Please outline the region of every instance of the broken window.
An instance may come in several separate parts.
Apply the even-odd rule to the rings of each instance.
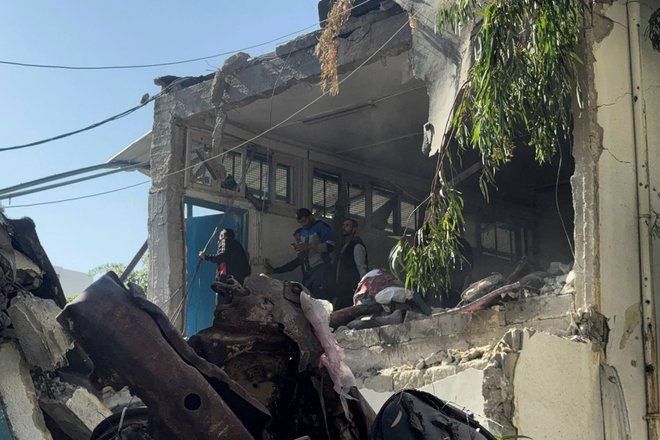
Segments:
[[[221,184],[222,188],[233,190],[238,190],[238,182],[240,182],[242,174],[242,155],[235,151],[225,151],[221,157],[221,162],[224,169],[225,175]]]
[[[390,232],[394,232],[394,213],[397,202],[397,198],[394,192],[378,187],[373,187],[372,192],[372,204],[371,223],[372,227]]]
[[[276,200],[288,203],[294,203],[293,194],[293,167],[278,163],[276,167],[275,176],[275,194]]]
[[[515,227],[502,223],[495,222],[493,223],[482,223],[480,229],[480,240],[479,244],[480,250],[483,255],[493,256],[504,260],[511,261],[517,260],[520,256],[518,237],[520,233]]]
[[[415,209],[417,204],[410,200],[402,199],[400,206],[400,215],[398,228],[401,233],[406,230],[411,231],[416,230],[417,226],[417,212]]]
[[[271,164],[269,158],[265,155],[253,153],[248,160],[245,183],[246,183],[247,192],[252,195],[263,200],[267,200],[270,195],[270,174]]]
[[[312,186],[312,203],[313,211],[327,218],[331,218],[334,216],[335,204],[338,198],[340,177],[337,175],[318,170],[314,170]]]
[[[349,216],[355,218],[366,219],[366,190],[364,186],[357,185],[353,184],[349,184],[348,188],[349,196]]]
[[[187,144],[188,160],[188,183],[195,185],[199,185],[205,187],[214,187],[219,185],[219,182],[223,175],[221,160],[218,154],[213,147],[210,134],[192,130],[188,134]]]

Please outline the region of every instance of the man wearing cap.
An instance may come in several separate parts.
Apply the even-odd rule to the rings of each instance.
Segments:
[[[293,246],[298,255],[297,259],[301,267],[303,276],[302,284],[309,289],[316,298],[331,299],[330,285],[332,280],[332,270],[330,260],[330,254],[334,249],[334,234],[330,226],[323,221],[315,219],[310,210],[306,208],[301,208],[296,211],[296,217],[300,227],[295,233],[296,241]],[[294,269],[298,264],[293,260],[283,266],[272,268],[273,273],[282,273]]]

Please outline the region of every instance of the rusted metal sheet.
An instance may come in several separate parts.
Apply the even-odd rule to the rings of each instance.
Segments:
[[[115,273],[108,273],[92,285],[59,315],[58,320],[73,336],[94,362],[97,385],[110,385],[117,390],[126,384],[149,408],[153,439],[261,439],[263,430],[270,417],[265,408],[216,366],[199,357],[187,344],[159,308],[141,297],[133,294],[121,284]]]

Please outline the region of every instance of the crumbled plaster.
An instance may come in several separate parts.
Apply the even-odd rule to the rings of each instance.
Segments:
[[[467,76],[470,60],[469,53],[472,24],[466,25],[458,35],[438,29],[436,20],[429,17],[435,17],[442,2],[440,0],[424,1],[395,0],[402,8],[415,16],[417,24],[412,32],[412,41],[411,62],[414,77],[425,80],[429,95],[429,125],[426,125],[433,134],[429,140],[428,145],[424,144],[424,152],[432,155],[440,150],[444,142],[444,138],[454,105],[455,100],[459,94],[460,85],[464,83]]]
[[[567,330],[572,323],[573,295],[557,295],[525,298],[514,302],[506,303],[500,307],[464,314],[441,314],[425,319],[412,321],[401,324],[363,330],[338,329],[335,333],[336,338],[345,350],[347,363],[357,376],[369,376],[371,371],[381,370],[393,366],[415,365],[420,361],[437,353],[440,347],[446,347],[463,352],[478,347],[496,344],[511,328],[523,326],[560,335],[568,335]]]
[[[15,440],[53,440],[47,429],[39,406],[37,397],[27,365],[21,354],[19,347],[14,342],[2,342],[0,346],[0,395],[0,403],[4,408],[5,417],[8,421]]]
[[[443,395],[443,381],[462,381],[461,377],[469,371],[480,371],[480,414],[487,425],[502,434],[529,434],[518,430],[521,426],[525,429],[536,429],[538,424],[520,424],[520,417],[540,418],[548,408],[542,410],[542,404],[529,404],[530,400],[537,402],[542,401],[543,387],[557,388],[559,382],[554,383],[532,378],[543,370],[543,375],[570,383],[575,380],[582,381],[585,374],[597,377],[601,348],[607,338],[607,326],[605,318],[590,308],[574,318],[566,314],[564,322],[568,331],[560,332],[554,331],[559,337],[533,327],[541,321],[530,320],[520,326],[509,326],[501,337],[486,345],[472,345],[470,332],[464,332],[462,341],[455,334],[450,343],[443,343],[436,333],[435,351],[412,362],[401,362],[395,367],[370,368],[363,370],[354,369],[359,387],[367,392],[378,403],[389,393],[406,388],[434,388],[438,397],[448,399],[447,395]],[[363,330],[355,333],[363,334],[362,343],[370,340],[376,344],[362,355],[381,358],[394,342],[392,336],[399,333],[401,326],[390,326],[388,342],[377,345],[378,332]],[[598,417],[600,399],[587,399],[586,402],[595,403],[584,412],[591,417]],[[592,384],[580,385],[585,393],[598,394],[598,387]],[[408,333],[400,336],[399,340],[409,343],[419,336]],[[431,321],[426,320],[426,335],[438,330]],[[536,406],[533,411],[526,409],[518,412],[517,403]],[[572,425],[581,426],[589,422],[583,416],[574,416],[578,420]],[[585,370],[574,374],[570,366],[588,365]],[[582,397],[573,399],[583,406],[586,400]],[[525,360],[520,371],[520,358],[525,353]],[[497,329],[490,328],[491,337],[498,333]],[[542,351],[546,341],[548,345],[547,353]],[[555,368],[555,358],[560,360]],[[519,311],[523,316],[529,312]]]

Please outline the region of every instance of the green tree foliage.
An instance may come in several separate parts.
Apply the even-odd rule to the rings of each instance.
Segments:
[[[131,282],[137,284],[147,293],[148,279],[149,274],[148,269],[149,254],[145,253],[136,267],[128,277],[127,282]],[[126,265],[121,263],[105,263],[107,264],[100,265],[92,269],[87,273],[91,276],[102,275],[107,272],[112,271],[119,275],[123,273],[126,268]]]
[[[451,120],[449,140],[454,140],[458,148],[453,158],[446,144],[439,155],[436,177],[432,185],[431,195],[427,200],[426,217],[412,244],[404,238],[399,241],[403,264],[406,270],[406,284],[425,294],[441,292],[449,285],[449,275],[461,258],[457,241],[463,231],[463,199],[451,182],[455,164],[459,161],[461,153],[469,149],[478,150],[483,164],[480,187],[487,199],[489,186],[494,184],[497,171],[512,159],[516,148],[523,145],[534,148],[537,161],[541,164],[552,159],[562,142],[568,142],[571,129],[570,101],[574,92],[578,94],[576,68],[580,61],[576,49],[583,24],[583,0],[457,0],[438,12],[440,28],[453,28],[456,32],[467,20],[476,20],[478,29],[473,41],[474,61]]]

